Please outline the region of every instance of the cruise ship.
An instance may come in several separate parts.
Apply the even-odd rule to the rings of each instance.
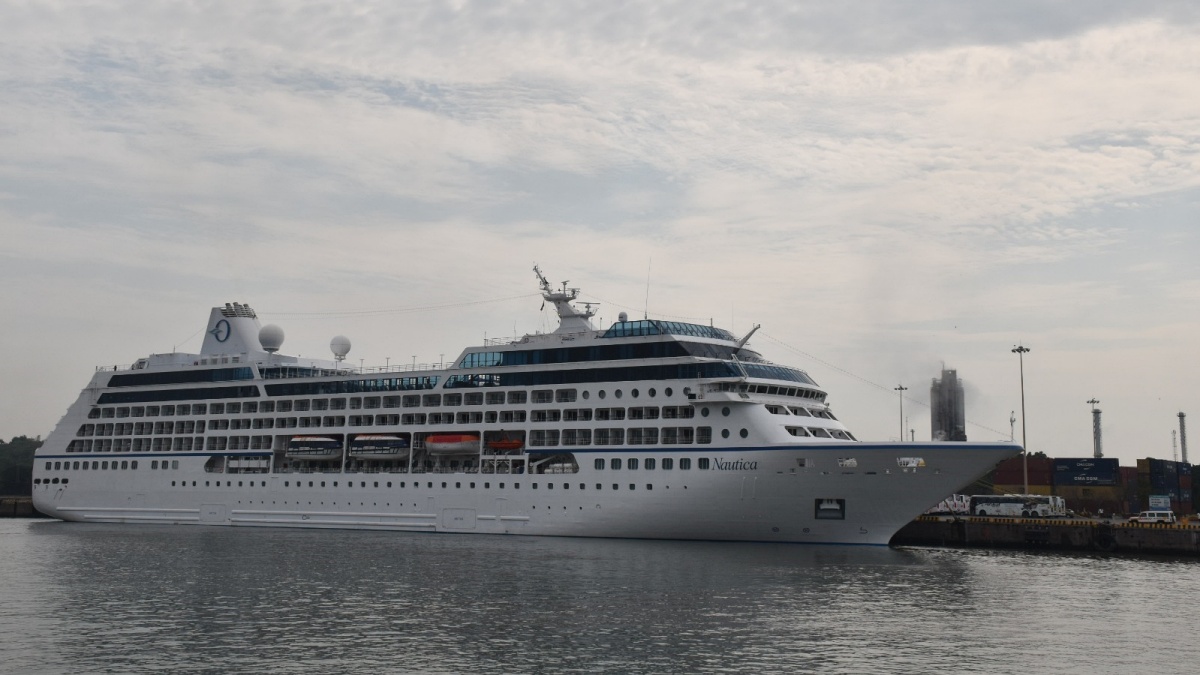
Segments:
[[[261,325],[253,308],[236,302],[211,309],[200,353],[151,354],[127,367],[100,367],[37,452],[33,478],[33,502],[41,513],[67,521],[357,529],[530,535],[886,545],[896,531],[928,508],[1022,450],[1012,443],[860,442],[834,414],[825,391],[803,370],[769,362],[747,345],[750,340],[714,326],[625,316],[605,328],[593,326],[594,306],[578,301],[578,288],[552,286],[535,266],[542,297],[557,310],[558,329],[466,348],[453,362],[436,366],[351,367],[345,363],[350,341],[334,337],[329,361],[281,355],[282,329]]]

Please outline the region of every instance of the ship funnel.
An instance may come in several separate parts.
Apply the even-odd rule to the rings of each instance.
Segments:
[[[253,309],[240,303],[228,303],[223,307],[214,307],[211,311],[206,330],[205,338],[201,348],[201,354],[207,355],[224,354],[228,355],[260,353],[264,351],[259,336],[262,328]]]

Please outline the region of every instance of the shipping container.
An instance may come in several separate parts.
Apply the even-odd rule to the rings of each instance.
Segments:
[[[1098,514],[1102,512],[1108,514],[1123,514],[1129,512],[1129,502],[1122,486],[1055,486],[1055,494],[1064,499],[1068,508],[1078,513]]]
[[[1024,484],[1026,475],[1025,464],[1021,456],[1011,458],[1000,463],[993,473],[993,483],[1007,485]],[[1028,481],[1030,485],[1044,485],[1048,486],[1053,484],[1053,460],[1049,458],[1032,457],[1028,459]]]
[[[1026,494],[1024,490],[1024,485],[1019,483],[1017,484],[995,484],[993,488],[993,494],[1001,495],[1008,494]],[[1036,485],[1030,484],[1028,494],[1051,496],[1054,493],[1051,485]]]
[[[1147,458],[1145,459],[1137,459],[1137,470],[1139,474],[1150,474],[1150,464],[1151,460]]]
[[[1084,485],[1111,486],[1119,484],[1119,463],[1118,459],[1094,458],[1061,458],[1053,460],[1054,471],[1053,476],[1053,485]]]
[[[1179,468],[1179,472],[1181,476],[1192,476],[1192,465],[1189,463],[1182,463],[1181,461]]]

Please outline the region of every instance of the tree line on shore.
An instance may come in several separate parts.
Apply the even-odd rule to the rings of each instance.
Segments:
[[[42,442],[40,438],[31,438],[24,436],[16,436],[9,442],[0,441],[0,496],[30,496],[32,485],[32,473],[35,451],[41,446]]]

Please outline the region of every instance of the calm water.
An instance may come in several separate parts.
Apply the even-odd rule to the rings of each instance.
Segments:
[[[799,546],[219,528],[94,525],[12,520],[0,522],[0,672],[64,672],[410,672],[487,673],[594,672],[1107,673],[1194,673],[1200,671],[1200,563],[1193,560],[1111,558],[1073,555]]]

